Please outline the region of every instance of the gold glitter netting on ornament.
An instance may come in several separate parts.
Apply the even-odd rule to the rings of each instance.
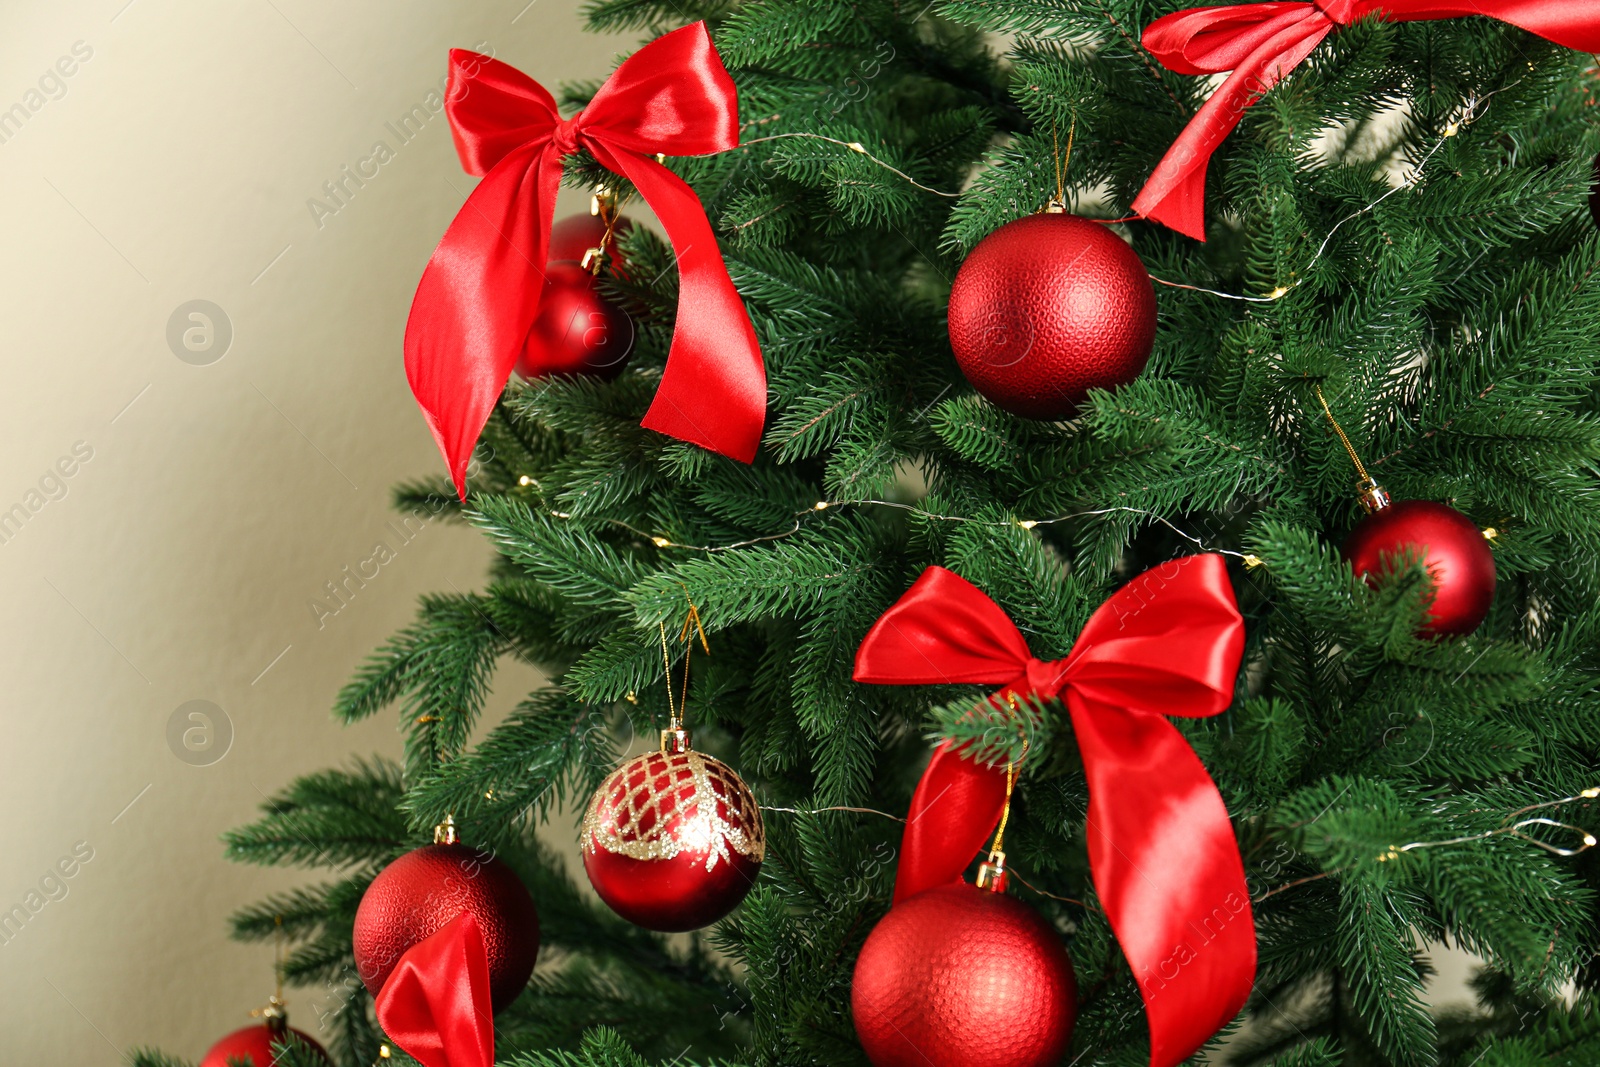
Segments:
[[[660,752],[642,755],[622,765],[607,778],[593,796],[582,825],[581,847],[586,851],[597,848],[639,860],[671,859],[684,851],[706,851],[706,870],[712,870],[720,859],[731,859],[730,849],[761,863],[765,850],[764,831],[758,804],[746,784],[726,764],[692,750],[674,753]]]

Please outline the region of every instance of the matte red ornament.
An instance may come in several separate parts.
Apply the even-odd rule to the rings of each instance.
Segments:
[[[471,912],[482,934],[488,960],[493,1011],[500,1012],[523,990],[533,969],[539,945],[539,925],[534,903],[526,887],[507,865],[489,853],[456,842],[425,846],[399,857],[375,877],[362,899],[354,921],[353,948],[358,971],[367,988],[376,996],[406,951],[441,929],[463,912]]]
[[[856,964],[852,987],[852,1008],[857,1035],[874,1067],[1049,1067],[1057,1062],[1068,1046],[1076,1016],[1076,986],[1071,962],[1055,929],[1033,909],[1016,899],[960,881],[926,890],[895,905],[868,936]]]
[[[1111,389],[1132,381],[1142,371],[1151,353],[1156,325],[1156,302],[1149,275],[1132,249],[1101,223],[1062,213],[1041,213],[1010,222],[982,239],[958,270],[950,297],[948,319],[950,343],[961,370],[978,392],[1006,411],[1031,419],[1054,420],[1073,416],[1091,388]]]
[[[635,334],[631,318],[602,294],[598,279],[576,261],[556,261],[547,265],[539,312],[525,342],[516,369],[525,379],[560,374],[585,374],[609,380],[620,374],[632,349]]]
[[[230,1060],[236,1060],[257,1067],[275,1067],[277,1062],[272,1053],[273,1041],[283,1041],[286,1032],[297,1037],[324,1062],[332,1063],[321,1045],[301,1030],[273,1025],[269,1023],[244,1027],[223,1037],[210,1048],[200,1062],[199,1067],[231,1067]]]
[[[1362,519],[1347,536],[1340,550],[1357,574],[1371,581],[1388,566],[1398,565],[1405,553],[1420,554],[1437,587],[1424,633],[1438,635],[1469,634],[1481,624],[1489,609],[1497,582],[1493,556],[1479,528],[1461,512],[1441,503],[1413,500],[1387,504]]]
[[[595,214],[583,214],[568,217],[557,222],[552,226],[547,257],[550,262],[566,260],[581,262],[588,251],[599,246],[605,234],[606,224],[603,216]],[[612,230],[611,240],[607,243],[608,269],[614,277],[627,280],[626,265],[617,248],[617,240],[631,229],[631,219],[619,216]]]
[[[764,831],[756,798],[735,772],[720,761],[690,749],[685,739],[679,747],[634,757],[613,772],[593,795],[582,825],[580,842],[586,874],[599,896],[616,913],[639,926],[665,933],[699,929],[724,917],[740,903],[756,880],[765,852]]]

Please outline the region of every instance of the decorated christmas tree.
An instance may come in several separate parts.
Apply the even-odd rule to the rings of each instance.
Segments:
[[[1600,818],[1600,392],[1600,239],[1588,206],[1600,136],[1592,115],[1600,4],[1527,0],[1265,3],[1182,10],[1169,0],[598,0],[589,25],[644,42],[609,78],[548,92],[505,61],[453,52],[449,113],[464,168],[483,177],[424,272],[406,335],[406,368],[447,472],[397,489],[397,508],[449,514],[486,535],[500,555],[480,591],[432,596],[336,699],[341,719],[399,713],[406,758],[329,769],[289,783],[225,843],[231,860],[315,869],[318,879],[237,913],[238,938],[285,941],[284,980],[311,993],[294,1022],[341,1067],[412,1058],[431,1067],[730,1064],[912,1067],[1223,1064],[1334,1067],[1600,1063],[1594,837]],[[1424,996],[1439,945],[1477,954],[1476,1008],[1437,1012]],[[478,723],[498,665],[535,664],[550,679],[498,724]],[[551,223],[561,182],[594,193],[593,215]],[[581,870],[550,846],[552,827],[580,835]],[[288,1040],[278,1064],[325,1063],[313,1048]]]

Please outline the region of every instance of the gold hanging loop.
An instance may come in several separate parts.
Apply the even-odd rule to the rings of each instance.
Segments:
[[[1362,462],[1347,435],[1333,415],[1319,385],[1314,385],[1314,389],[1325,415],[1348,454],[1361,480],[1357,496],[1365,511],[1370,514],[1389,505],[1391,498],[1387,492],[1369,473]]]
[[[987,859],[980,865],[976,881],[976,887],[998,893],[1005,893],[1009,876],[1003,846],[1019,764],[1026,756],[1029,746],[1029,741],[1024,728],[1012,717],[1022,741],[1022,748],[1016,759],[1007,762],[1005,796],[1000,819]],[[1010,713],[1017,711],[1017,700],[1014,694],[1008,692],[1005,696]]]
[[[709,655],[709,646],[698,609],[684,584],[680,581],[688,606],[688,612],[678,638],[685,646],[681,695],[674,704],[673,681],[669,647],[664,622],[657,622],[662,651],[669,704],[669,727],[661,732],[661,750],[670,754],[686,751],[690,746],[685,721],[689,683],[689,668],[694,638],[697,634],[704,651]]]

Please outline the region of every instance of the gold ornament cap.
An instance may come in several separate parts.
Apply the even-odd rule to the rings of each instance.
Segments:
[[[459,840],[456,824],[452,814],[447,814],[442,822],[434,827],[434,844],[456,844]]]
[[[1004,895],[1008,882],[1008,872],[1005,865],[1006,857],[1004,851],[991,851],[987,860],[981,864],[977,873],[976,884],[977,888]]]
[[[660,731],[660,749],[664,754],[675,755],[689,751],[691,747],[689,732],[679,725]]]
[[[1359,486],[1357,492],[1358,500],[1366,514],[1371,515],[1391,504],[1391,497],[1383,487],[1369,475]]]
[[[269,997],[267,1005],[261,1008],[253,1009],[250,1013],[251,1017],[262,1019],[269,1031],[276,1036],[283,1036],[287,1030],[287,1020],[286,1003],[279,995],[275,994]]]

